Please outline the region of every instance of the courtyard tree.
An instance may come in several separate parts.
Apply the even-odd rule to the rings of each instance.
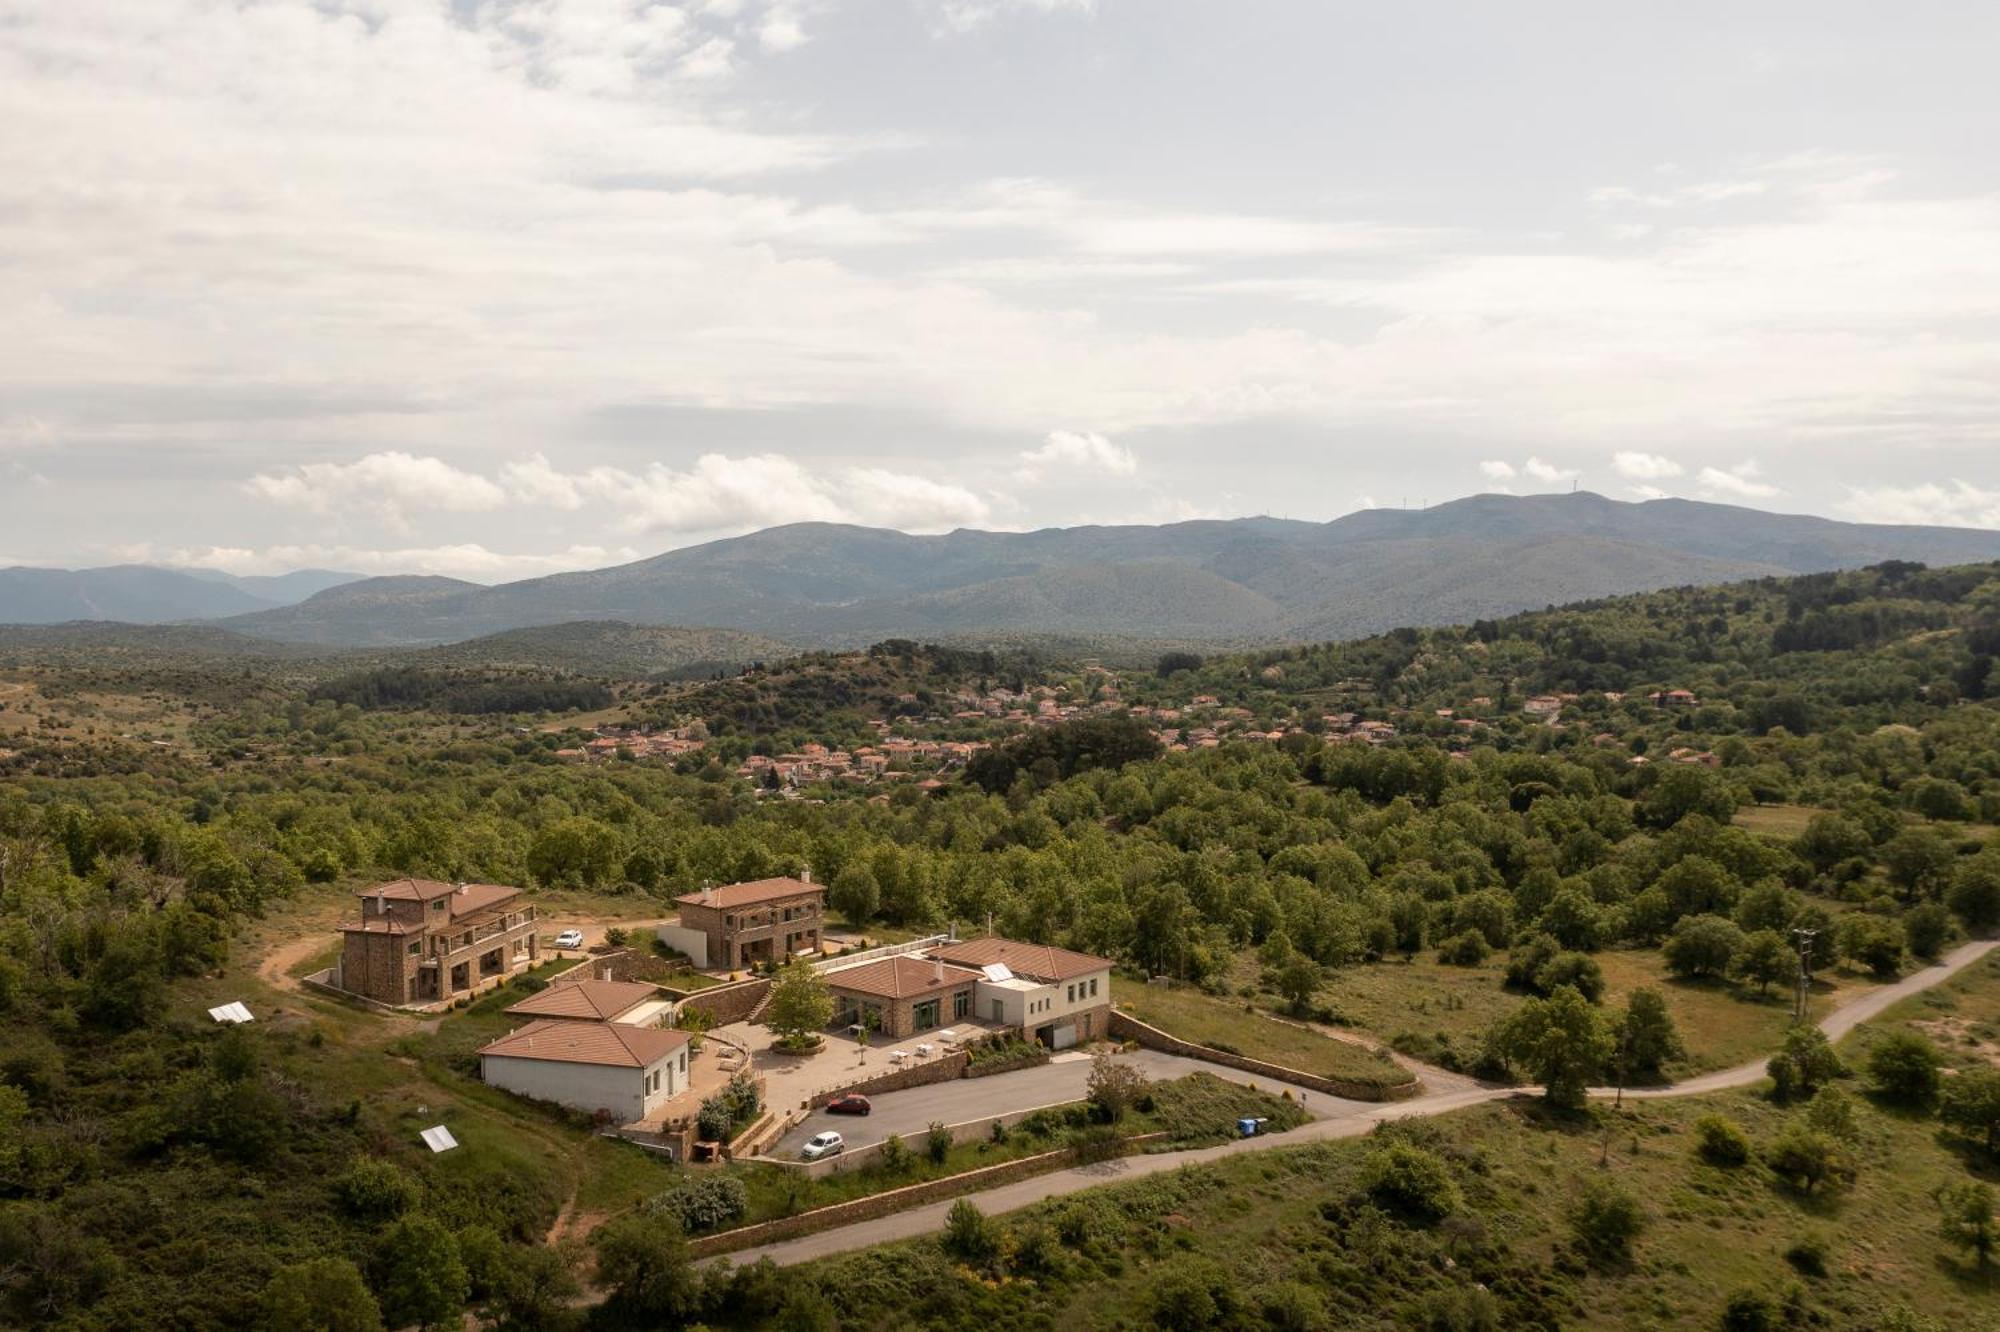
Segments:
[[[825,979],[809,965],[795,961],[786,966],[773,984],[765,1017],[766,1025],[777,1035],[779,1048],[794,1049],[807,1048],[816,1044],[833,1017],[833,1001]]]

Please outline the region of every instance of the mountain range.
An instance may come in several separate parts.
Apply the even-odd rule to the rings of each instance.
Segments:
[[[2000,559],[2000,532],[1960,528],[1866,525],[1678,499],[1632,503],[1581,493],[1530,497],[1480,495],[1420,510],[1364,510],[1324,524],[1265,518],[1007,532],[964,530],[933,536],[827,523],[794,524],[682,549],[630,564],[485,587],[444,577],[373,577],[336,585],[289,606],[235,615],[219,622],[236,633],[341,647],[443,644],[514,629],[583,620],[725,627],[805,646],[860,644],[889,637],[961,640],[1036,635],[1135,636],[1221,644],[1353,637],[1404,625],[1446,624],[1583,599],[1683,585],[1856,567],[1891,559],[1947,564]]]
[[[275,576],[239,576],[213,570],[160,568],[146,565],[121,565],[75,570],[14,566],[0,569],[0,624],[51,624],[85,620],[148,624],[214,618],[289,606],[335,586],[357,580],[362,575],[322,570],[303,570]]]

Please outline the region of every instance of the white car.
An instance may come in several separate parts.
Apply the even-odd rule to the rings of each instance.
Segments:
[[[844,1151],[844,1138],[839,1132],[827,1131],[816,1135],[805,1144],[801,1151],[801,1160],[814,1161]]]
[[[569,929],[563,931],[556,936],[554,943],[558,949],[579,949],[583,947],[584,937],[581,931],[577,929]]]

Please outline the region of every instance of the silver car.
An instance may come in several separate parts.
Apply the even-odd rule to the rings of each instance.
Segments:
[[[801,1149],[801,1160],[814,1161],[844,1151],[844,1138],[839,1132],[827,1131],[813,1136]]]

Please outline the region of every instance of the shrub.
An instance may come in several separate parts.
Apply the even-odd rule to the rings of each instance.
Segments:
[[[1887,1099],[1910,1106],[1927,1107],[1935,1102],[1942,1079],[1939,1054],[1927,1039],[1911,1031],[1893,1031],[1883,1038],[1870,1053],[1868,1061],[1869,1076],[1875,1089]]]
[[[1824,1236],[1816,1232],[1807,1232],[1799,1237],[1785,1250],[1784,1257],[1791,1266],[1804,1275],[1815,1277],[1824,1276],[1828,1269],[1829,1245]]]
[[[1723,1332],[1768,1332],[1779,1325],[1780,1314],[1776,1302],[1768,1295],[1753,1287],[1744,1286],[1733,1290],[1725,1301],[1718,1323]]]
[[[1628,1255],[1631,1243],[1644,1229],[1648,1220],[1638,1198],[1610,1177],[1601,1175],[1590,1178],[1569,1213],[1571,1232],[1576,1243],[1593,1261],[1603,1264],[1621,1261]]]
[[[1845,1071],[1844,1067],[1822,1033],[1815,1027],[1798,1023],[1789,1030],[1779,1052],[1767,1063],[1767,1070],[1774,1080],[1774,1096],[1780,1101],[1809,1096]]]
[[[1427,1222],[1439,1220],[1455,1211],[1460,1203],[1460,1193],[1446,1162],[1433,1152],[1409,1142],[1395,1141],[1372,1151],[1362,1163],[1359,1179],[1362,1188],[1380,1205],[1393,1212]]]
[[[1240,1304],[1233,1280],[1225,1269],[1212,1262],[1198,1261],[1173,1264],[1154,1287],[1150,1309],[1152,1326],[1170,1332],[1188,1332],[1235,1324]]]
[[[2000,1145],[2000,1069],[1986,1068],[1963,1071],[1946,1083],[1941,1097],[1939,1113],[1942,1120],[1964,1132],[1981,1138],[1989,1155]]]
[[[883,1169],[891,1174],[900,1173],[909,1168],[913,1154],[899,1134],[892,1134],[883,1141],[878,1158]]]
[[[979,1264],[990,1261],[998,1252],[999,1244],[996,1228],[980,1209],[968,1199],[958,1199],[949,1210],[942,1243],[946,1252],[968,1263]]]
[[[1750,1159],[1751,1145],[1747,1133],[1735,1121],[1718,1114],[1707,1114],[1695,1120],[1696,1150],[1701,1159],[1716,1167],[1733,1168],[1744,1164]]]
[[[1836,1086],[1822,1088],[1815,1096],[1805,1112],[1805,1121],[1810,1128],[1828,1135],[1837,1141],[1851,1144],[1859,1139],[1859,1127],[1855,1117],[1853,1098]]]
[[[1543,993],[1551,993],[1558,987],[1567,985],[1575,989],[1593,1004],[1600,1002],[1606,985],[1601,967],[1596,960],[1583,953],[1571,951],[1558,954],[1541,969],[1536,978],[1537,989]]]
[[[343,1211],[356,1219],[372,1223],[392,1220],[415,1208],[421,1199],[421,1187],[418,1181],[406,1171],[389,1161],[374,1159],[358,1159],[333,1182],[335,1195]]]
[[[1853,1178],[1853,1167],[1839,1143],[1826,1134],[1800,1123],[1788,1126],[1764,1152],[1770,1168],[1781,1180],[1810,1194],[1824,1184],[1837,1185]]]
[[[654,1196],[644,1206],[650,1214],[673,1218],[684,1232],[691,1234],[721,1228],[741,1218],[748,1209],[748,1194],[744,1183],[736,1175],[717,1170],[690,1175],[674,1188]]]
[[[1928,960],[1935,959],[1953,936],[1954,925],[1951,913],[1943,906],[1936,903],[1926,903],[1913,908],[1904,915],[1902,924],[1908,950],[1917,957]]]
[[[1491,950],[1486,938],[1477,931],[1468,929],[1448,938],[1439,945],[1438,952],[1439,961],[1444,964],[1465,967],[1474,967],[1485,961]]]
[[[612,947],[620,947],[626,944],[628,936],[626,930],[617,926],[611,926],[606,929],[604,934],[605,942]]]
[[[932,1164],[942,1166],[946,1162],[953,1144],[953,1138],[949,1129],[942,1122],[932,1121],[926,1135],[926,1153]]]

